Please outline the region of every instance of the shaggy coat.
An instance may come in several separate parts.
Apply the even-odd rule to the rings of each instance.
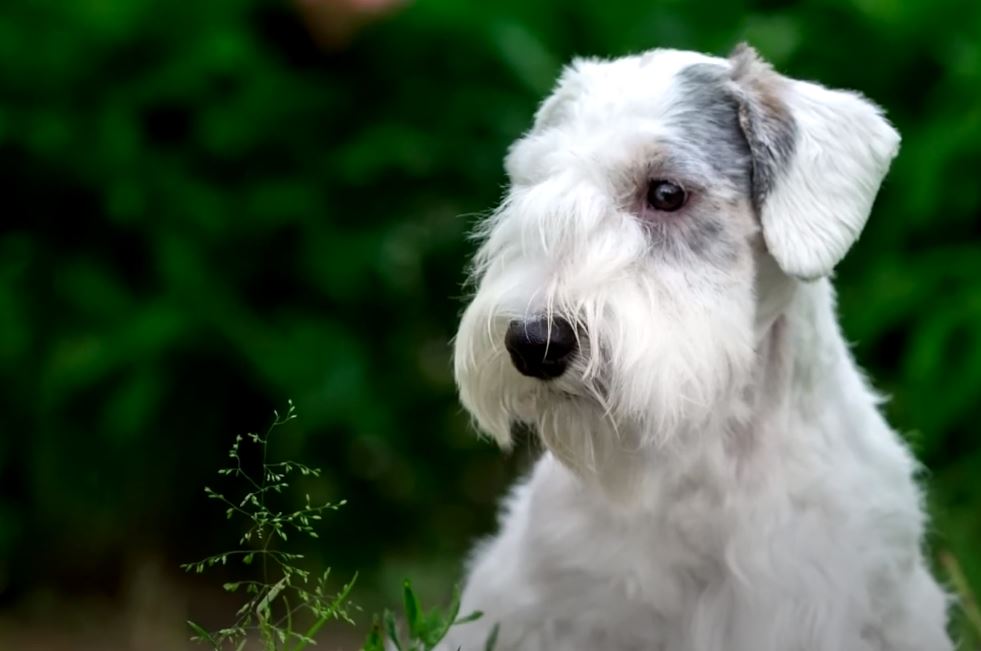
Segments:
[[[743,45],[728,60],[666,49],[610,61],[578,60],[568,67],[538,111],[533,128],[513,145],[505,162],[511,185],[502,205],[480,228],[481,247],[473,263],[475,293],[462,318],[455,344],[455,370],[462,402],[481,429],[507,448],[515,423],[534,428],[547,449],[529,476],[504,503],[499,533],[479,546],[471,561],[461,612],[481,610],[482,619],[453,628],[443,650],[480,651],[492,625],[500,624],[497,651],[949,651],[945,595],[927,569],[921,549],[925,523],[915,460],[878,411],[879,399],[858,370],[837,324],[830,273],[858,237],[900,141],[879,108],[860,95],[783,77]],[[510,324],[560,316],[573,326],[578,350],[562,375],[545,380],[518,373],[503,344]],[[667,182],[684,191],[684,206],[666,212],[650,202],[652,184]]]

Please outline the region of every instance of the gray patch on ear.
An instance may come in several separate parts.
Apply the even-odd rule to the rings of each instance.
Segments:
[[[700,63],[683,68],[676,76],[681,98],[672,114],[671,122],[679,131],[684,143],[690,145],[709,166],[740,190],[749,193],[750,187],[751,152],[740,121],[740,102],[732,91],[729,70],[720,64]]]
[[[773,70],[771,66],[760,58],[754,49],[743,43],[736,47],[730,57],[731,70],[730,74],[739,106],[738,111],[739,122],[751,153],[752,163],[751,196],[754,206],[758,212],[794,152],[797,138],[797,125],[785,104],[778,98],[778,91],[787,81]]]

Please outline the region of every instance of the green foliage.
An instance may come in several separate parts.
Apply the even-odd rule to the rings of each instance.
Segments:
[[[328,590],[329,569],[311,580],[311,572],[303,567],[304,555],[272,547],[275,542],[287,542],[289,532],[318,538],[313,525],[320,521],[324,512],[337,510],[344,502],[312,505],[308,494],[301,509],[292,512],[277,510],[270,505],[270,499],[288,490],[290,475],[320,476],[319,470],[294,461],[271,461],[267,458],[270,436],[278,428],[296,418],[295,406],[290,402],[288,412],[281,418],[277,411],[273,422],[264,435],[249,433],[245,439],[238,435],[228,454],[234,465],[219,470],[219,475],[236,480],[244,489],[244,496],[233,500],[206,486],[205,495],[224,504],[226,520],[242,519],[246,528],[238,541],[242,548],[227,551],[181,566],[187,571],[202,573],[205,569],[234,563],[261,568],[259,577],[225,583],[222,588],[231,593],[244,593],[245,601],[236,613],[234,625],[211,632],[193,621],[187,622],[196,635],[191,639],[206,643],[215,651],[222,651],[227,648],[241,651],[253,634],[257,634],[266,651],[299,651],[314,643],[314,637],[327,622],[338,619],[353,623],[345,608],[355,579],[345,584],[336,595]],[[244,468],[240,449],[243,441],[258,447],[261,463],[256,477]],[[302,628],[300,619],[305,613],[310,621]]]
[[[363,651],[385,651],[386,639],[398,651],[431,651],[445,638],[451,626],[468,623],[480,618],[483,614],[477,611],[459,618],[460,595],[458,590],[454,592],[451,602],[445,609],[434,608],[428,612],[424,612],[420,602],[407,579],[403,584],[403,606],[406,631],[401,631],[393,611],[385,610],[381,617],[375,616],[372,628],[363,647]],[[493,651],[496,643],[499,627],[495,623],[484,646],[485,651]]]
[[[320,470],[295,461],[269,461],[268,454],[270,436],[280,427],[296,419],[296,410],[291,400],[285,416],[274,411],[274,420],[265,433],[237,437],[227,453],[233,464],[218,471],[219,476],[235,480],[244,491],[242,496],[233,500],[207,486],[204,490],[207,498],[223,503],[226,521],[243,520],[245,528],[239,539],[241,548],[223,552],[181,566],[185,571],[201,574],[207,569],[238,562],[249,568],[261,567],[260,577],[224,583],[223,588],[230,593],[244,593],[245,601],[236,613],[236,621],[230,626],[212,632],[192,620],[187,622],[194,634],[191,640],[208,644],[213,651],[243,650],[254,634],[258,636],[264,651],[301,651],[315,642],[314,637],[327,622],[339,620],[354,624],[346,609],[355,579],[348,582],[335,595],[327,587],[330,570],[326,570],[311,583],[311,572],[303,567],[304,555],[272,547],[275,542],[287,543],[290,532],[318,538],[314,525],[322,520],[322,513],[336,511],[345,502],[314,504],[306,494],[303,506],[295,511],[276,510],[267,501],[290,491],[290,475],[320,477]],[[377,614],[363,651],[385,651],[386,637],[398,651],[430,651],[444,639],[451,626],[471,622],[481,617],[480,611],[459,618],[460,596],[458,589],[446,609],[435,608],[426,613],[407,579],[403,584],[403,603],[407,633],[401,635],[394,611],[385,610],[380,618]],[[243,466],[242,442],[257,447],[260,466],[256,477]],[[485,651],[494,651],[498,630],[496,625],[487,640]],[[309,623],[300,628],[302,614],[308,615]]]
[[[4,1],[0,9],[0,171],[4,192],[0,249],[0,589],[15,597],[41,583],[100,580],[128,554],[149,550],[187,559],[221,544],[221,530],[199,530],[190,523],[208,518],[196,492],[227,447],[223,432],[244,430],[289,395],[305,410],[288,456],[316,460],[331,491],[358,502],[323,522],[321,545],[307,555],[329,555],[335,569],[394,567],[409,560],[452,559],[439,569],[451,575],[470,540],[492,528],[495,501],[515,474],[495,450],[476,441],[454,395],[448,344],[457,322],[469,227],[500,198],[505,147],[524,130],[562,63],[574,54],[611,56],[659,45],[723,53],[744,38],[789,75],[860,90],[884,106],[905,140],[864,235],[837,274],[843,326],[859,361],[885,395],[887,416],[910,439],[926,468],[936,545],[957,555],[967,584],[981,587],[981,438],[981,183],[981,3],[959,0],[741,1],[425,0],[367,32],[344,52],[323,52],[310,39],[290,3],[260,0],[159,3],[148,0]]]
[[[963,649],[981,649],[981,607],[970,584],[964,574],[958,559],[948,552],[941,552],[939,560],[949,582],[952,593],[956,601],[954,612],[955,623],[954,630],[959,633],[958,638]]]

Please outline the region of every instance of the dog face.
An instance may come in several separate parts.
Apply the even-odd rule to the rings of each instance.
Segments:
[[[622,483],[631,458],[724,427],[751,375],[763,323],[760,269],[768,262],[784,279],[826,276],[858,236],[899,139],[875,106],[858,96],[780,77],[749,48],[740,47],[729,60],[665,49],[612,61],[576,61],[563,73],[552,95],[540,106],[533,128],[511,147],[506,163],[511,188],[499,209],[478,229],[482,244],[472,265],[476,292],[462,318],[455,344],[455,371],[462,401],[482,429],[507,447],[514,423],[531,424],[557,457],[580,474],[605,484]]]

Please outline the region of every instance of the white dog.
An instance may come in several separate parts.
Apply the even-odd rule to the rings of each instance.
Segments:
[[[914,458],[877,410],[879,399],[862,377],[839,330],[829,275],[859,235],[900,140],[877,106],[861,96],[783,77],[743,45],[728,59],[662,49],[613,61],[581,60],[570,65],[537,113],[533,128],[511,148],[505,164],[512,184],[502,206],[484,224],[474,266],[476,293],[463,316],[456,341],[455,370],[463,403],[482,429],[507,448],[516,423],[534,428],[548,450],[505,505],[500,534],[478,547],[463,596],[463,612],[481,610],[483,618],[454,628],[443,648],[480,651],[492,625],[500,624],[497,651],[939,651],[953,648],[945,629],[947,598],[927,569],[921,547],[925,523]]]

